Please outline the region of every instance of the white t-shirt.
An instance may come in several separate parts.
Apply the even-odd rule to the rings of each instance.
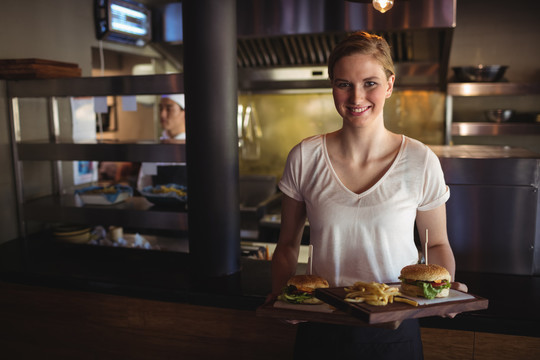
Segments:
[[[327,151],[325,134],[306,139],[292,149],[288,157],[284,173],[279,185],[283,193],[296,200],[305,202],[310,228],[310,242],[313,246],[313,272],[327,279],[332,286],[347,286],[359,281],[396,282],[403,266],[417,263],[418,252],[414,242],[414,227],[417,210],[424,211],[433,209],[445,203],[450,196],[438,158],[427,146],[416,140],[403,136],[401,147],[392,165],[379,181],[366,191],[357,194],[346,188],[334,171]]]
[[[161,135],[160,140],[174,139],[175,140],[186,140],[186,133],[184,132],[178,134],[173,138],[171,138],[166,130],[163,130]]]

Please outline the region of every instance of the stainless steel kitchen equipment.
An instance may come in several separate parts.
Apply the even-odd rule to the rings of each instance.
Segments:
[[[446,105],[445,133],[446,135],[445,144],[453,144],[453,136],[503,136],[526,135],[536,135],[540,134],[540,126],[534,122],[535,117],[534,114],[521,114],[527,121],[516,122],[517,118],[510,122],[506,123],[499,123],[475,121],[466,121],[454,116],[454,102],[455,98],[487,97],[498,97],[513,98],[540,94],[540,85],[533,83],[520,83],[502,82],[450,83],[447,88]]]
[[[503,77],[505,73],[509,66],[503,65],[480,65],[482,64],[474,66],[468,66],[452,67],[455,77],[458,82],[495,82],[500,81]]]
[[[378,33],[386,39],[391,47],[398,77],[396,86],[430,86],[441,89],[445,88],[447,76],[448,61],[455,20],[455,0],[414,0],[397,2],[390,12],[382,14],[375,10],[371,4],[323,0],[256,1],[238,0],[239,18],[243,18],[238,27],[239,90],[252,90],[314,88],[329,87],[326,70],[326,63],[331,50],[347,33],[360,30]]]
[[[486,117],[489,121],[498,123],[503,122],[505,122],[511,120],[514,115],[514,110],[510,109],[493,109],[489,110],[486,110],[485,113]]]
[[[244,91],[267,91],[275,89],[300,89],[329,88],[326,65],[330,50],[349,32],[361,30],[375,32],[386,38],[391,47],[398,77],[397,86],[427,87],[444,90],[446,85],[449,56],[454,28],[456,24],[456,0],[412,0],[396,2],[391,11],[381,15],[370,3],[356,3],[343,0],[237,0],[238,31],[237,50],[237,63],[239,71],[239,90]],[[149,44],[169,59],[181,59],[183,54],[183,43],[164,40]],[[162,12],[162,26],[166,28],[168,13],[174,9],[164,8]]]
[[[540,199],[538,191],[540,184],[540,154],[523,149],[497,146],[484,146],[464,145],[462,146],[432,146],[433,151],[439,156],[451,196],[447,204],[448,233],[459,271],[465,271],[525,275],[540,275]]]
[[[281,193],[277,193],[277,182],[275,176],[265,175],[243,175],[239,177],[240,228],[241,238],[255,240],[259,238],[259,222],[263,216],[272,211],[279,211],[281,202]]]

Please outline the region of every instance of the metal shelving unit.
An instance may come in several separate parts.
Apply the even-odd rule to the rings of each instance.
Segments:
[[[132,197],[121,203],[105,207],[101,206],[91,206],[80,204],[75,196],[67,195],[60,196],[49,196],[26,202],[24,206],[25,219],[53,223],[58,222],[83,224],[89,222],[106,226],[120,224],[125,227],[167,230],[187,230],[187,212],[179,210],[173,211],[167,208],[156,208],[143,197]]]
[[[140,95],[156,95],[174,93],[183,93],[183,74],[178,74],[166,75],[134,76],[32,80],[15,80],[7,81],[7,86],[13,159],[18,206],[19,229],[24,242],[28,236],[26,226],[26,221],[37,221],[47,223],[69,223],[113,225],[147,229],[186,231],[188,214],[186,210],[181,208],[173,210],[154,206],[144,198],[135,196],[122,203],[108,206],[90,206],[81,204],[76,196],[62,194],[60,181],[53,179],[53,185],[57,187],[51,194],[37,199],[26,200],[23,192],[24,178],[21,164],[25,161],[50,161],[54,169],[60,161],[78,161],[82,160],[103,161],[176,162],[186,162],[185,144],[164,144],[153,142],[140,142],[126,143],[112,142],[72,143],[60,142],[58,138],[59,129],[57,97]],[[33,142],[21,141],[20,135],[19,98],[48,98],[49,112],[48,117],[49,141]],[[53,177],[59,177],[58,172],[52,171]]]
[[[512,96],[540,94],[540,84],[513,83],[503,82],[479,83],[449,83],[447,87],[446,108],[446,127],[445,131],[446,135],[445,143],[450,144],[453,136],[494,136],[501,135],[540,134],[540,123],[502,123],[480,122],[453,122],[453,97],[504,96]]]
[[[490,96],[513,95],[519,95],[540,94],[540,84],[513,83],[505,82],[498,82],[484,83],[479,82],[475,83],[449,83],[447,87],[447,94],[450,96]]]
[[[519,135],[523,134],[534,135],[540,135],[540,123],[499,123],[477,122],[456,122],[452,124],[451,133],[454,136],[487,136],[510,135]]]
[[[159,158],[159,162],[185,162],[185,144],[176,144],[138,143],[126,144],[112,143],[78,144],[56,143],[17,143],[19,160],[37,161],[50,160],[72,161],[81,160],[110,161],[139,161],[152,162]]]
[[[67,78],[36,80],[14,80],[8,81],[8,97],[15,98],[31,97],[92,96],[123,95],[143,95],[177,93],[183,93],[183,74],[170,74],[164,75],[124,76],[79,78]]]

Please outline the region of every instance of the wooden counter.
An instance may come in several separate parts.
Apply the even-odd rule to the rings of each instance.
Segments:
[[[269,261],[242,259],[242,270],[232,287],[225,291],[209,288],[205,290],[195,289],[189,276],[189,260],[186,254],[128,249],[72,246],[52,249],[41,248],[27,272],[8,266],[10,262],[15,262],[18,247],[12,243],[0,244],[0,280],[32,285],[123,296],[123,297],[155,300],[199,306],[210,306],[250,311],[255,317],[255,311],[264,301],[271,288]],[[489,299],[489,309],[461,314],[453,319],[434,317],[420,319],[422,327],[485,332],[522,336],[540,337],[540,277],[479,273],[457,272],[455,279],[467,284],[471,293]]]

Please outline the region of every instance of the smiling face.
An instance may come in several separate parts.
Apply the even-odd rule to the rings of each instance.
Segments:
[[[383,125],[383,109],[385,101],[392,93],[395,76],[392,75],[387,78],[385,70],[381,63],[375,59],[372,55],[358,54],[352,54],[341,58],[335,64],[333,71],[334,74],[332,84],[334,101],[336,109],[343,119],[343,126],[346,127],[350,126],[356,128],[369,126],[373,124]]]

